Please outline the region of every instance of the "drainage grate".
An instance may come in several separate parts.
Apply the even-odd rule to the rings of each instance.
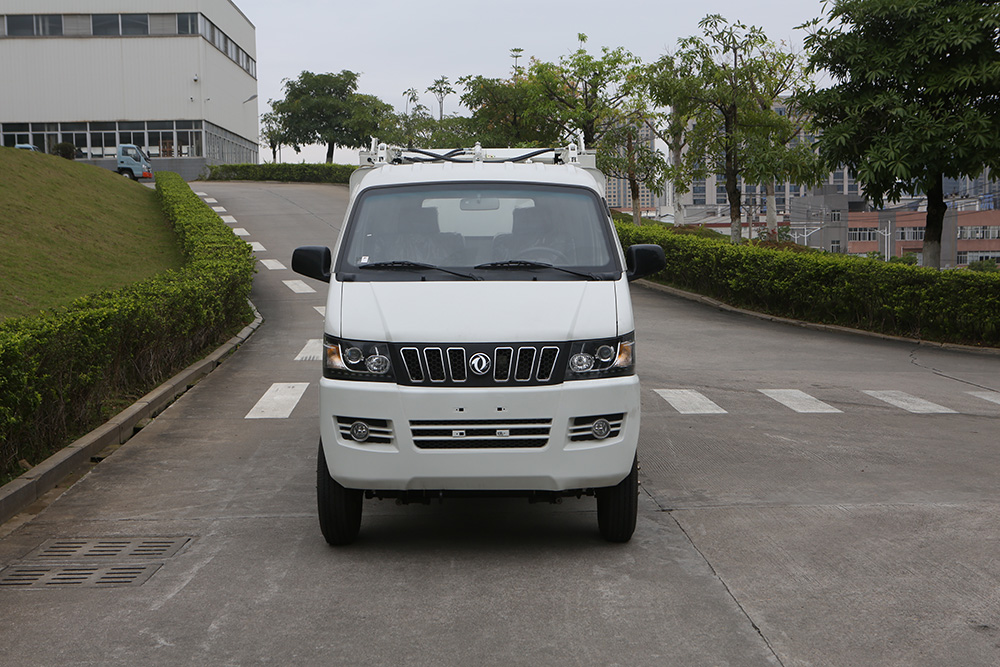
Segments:
[[[55,567],[40,565],[19,565],[8,567],[0,573],[0,588],[30,588],[34,589],[64,587],[82,588],[138,586],[144,583],[161,567],[163,563],[150,563],[146,564],[99,566],[68,565]]]
[[[25,558],[25,560],[80,562],[123,560],[124,561],[170,558],[191,541],[191,537],[145,537],[141,538],[58,538],[47,541]]]

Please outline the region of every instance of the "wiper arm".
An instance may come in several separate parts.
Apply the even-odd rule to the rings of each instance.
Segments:
[[[546,263],[527,260],[506,260],[481,264],[474,266],[475,269],[497,269],[520,268],[537,268],[554,269],[569,274],[593,280],[600,280],[599,276],[592,273],[586,273]]]
[[[406,270],[421,269],[435,270],[456,276],[472,280],[481,280],[484,278],[472,274],[455,271],[442,267],[430,264],[410,261],[406,260],[393,260],[360,265],[358,269],[387,269],[391,270],[400,269]]]

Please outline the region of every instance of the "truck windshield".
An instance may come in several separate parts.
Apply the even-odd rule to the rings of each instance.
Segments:
[[[509,279],[548,279],[557,280],[604,279],[617,277],[622,272],[614,247],[615,241],[602,203],[596,194],[585,188],[527,184],[441,183],[374,188],[361,194],[352,212],[338,262],[337,272],[354,274],[354,280],[390,280],[421,279],[420,275],[408,278],[397,268],[401,262],[418,263],[476,274],[486,280]],[[376,270],[387,262],[397,263],[392,272]],[[441,271],[434,279],[457,279]]]

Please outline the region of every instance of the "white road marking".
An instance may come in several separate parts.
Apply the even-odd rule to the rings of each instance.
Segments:
[[[321,360],[323,351],[322,339],[310,339],[295,358],[294,361],[317,361]]]
[[[250,235],[248,231],[244,228],[236,227],[238,228],[233,228],[233,232],[238,236],[248,236]]]
[[[973,396],[991,402],[995,403],[1000,404],[1000,393],[996,392],[988,391],[982,392],[966,392]]]
[[[264,251],[267,249],[259,242],[251,242],[250,244],[253,251],[257,252]]]
[[[283,270],[287,268],[284,264],[277,260],[271,259],[264,259],[259,261],[268,269],[271,270]]]
[[[220,216],[223,222],[228,223],[236,223],[237,221],[235,217],[231,215],[224,215]]]
[[[326,307],[324,306],[315,306],[314,308],[321,316],[325,318],[326,314]]]
[[[249,419],[283,419],[289,417],[309,385],[309,383],[274,383],[244,418]]]
[[[209,196],[206,194],[208,193],[203,192],[195,191],[195,194],[201,197]]]
[[[286,280],[282,282],[295,293],[313,293],[316,291],[302,280]]]
[[[842,411],[823,402],[800,390],[788,389],[759,389],[760,392],[796,412],[801,413],[841,413]]]
[[[207,203],[212,204],[218,203],[218,200],[214,198],[209,197],[205,197],[204,201]]]
[[[900,391],[876,391],[864,390],[863,393],[884,402],[912,413],[919,414],[956,414],[956,411]]]
[[[670,404],[677,411],[682,414],[726,414],[727,412],[702,394],[693,390],[656,389],[654,391]]]
[[[227,211],[224,207],[220,206],[214,206],[213,205],[212,210],[218,213],[223,213]]]

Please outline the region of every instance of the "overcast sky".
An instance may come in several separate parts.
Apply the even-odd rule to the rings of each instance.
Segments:
[[[348,3],[325,0],[233,0],[255,26],[260,113],[268,110],[267,100],[283,98],[282,79],[296,78],[303,69],[318,73],[346,70],[360,72],[359,92],[372,94],[402,110],[404,105],[403,91],[412,87],[421,92],[421,102],[437,114],[437,100],[426,90],[436,78],[447,76],[458,92],[457,79],[465,75],[508,76],[512,65],[509,49],[521,47],[525,56],[554,61],[578,48],[577,33],[588,35],[587,49],[596,54],[604,47],[623,47],[648,62],[675,48],[679,38],[699,34],[698,22],[707,14],[718,13],[729,20],[762,27],[770,39],[787,43],[801,52],[804,33],[794,27],[822,14],[822,0],[602,0],[508,0],[499,3],[480,0],[361,0]],[[322,161],[324,151],[310,148],[297,155],[283,148],[283,161]],[[445,113],[465,113],[456,93],[445,100]]]

